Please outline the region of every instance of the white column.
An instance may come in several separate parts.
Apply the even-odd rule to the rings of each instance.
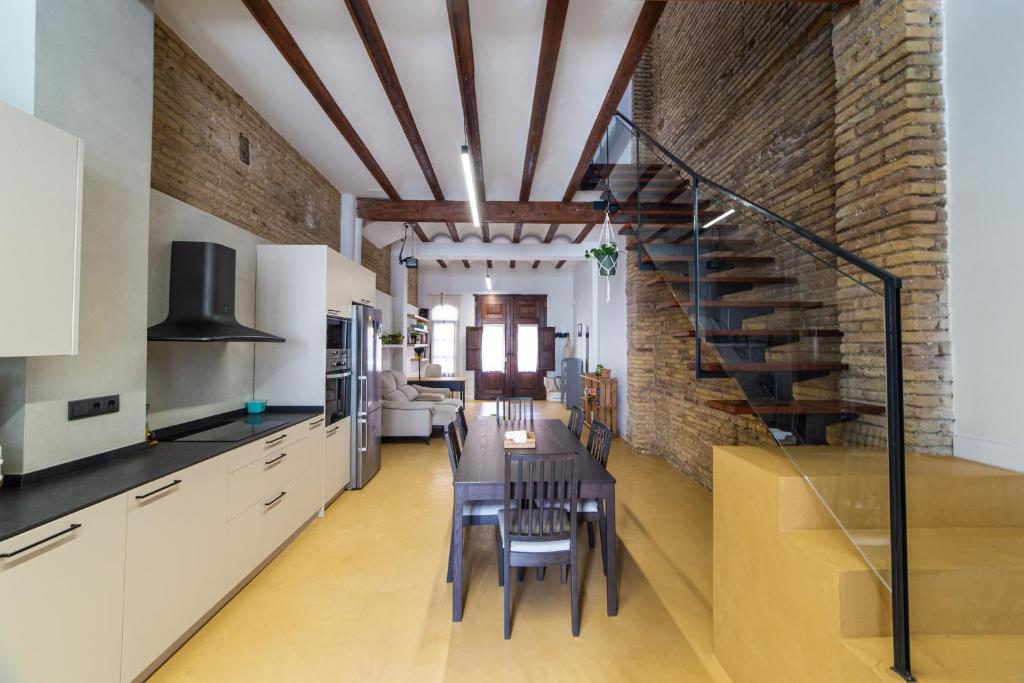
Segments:
[[[357,217],[354,222],[354,228],[352,236],[352,246],[351,248],[352,254],[350,258],[357,263],[361,264],[361,249],[363,225],[363,219]]]
[[[353,260],[358,262],[358,258],[353,256],[354,252],[353,248],[355,243],[354,236],[356,229],[356,199],[354,195],[344,192],[341,196],[340,227],[340,250],[343,255]]]

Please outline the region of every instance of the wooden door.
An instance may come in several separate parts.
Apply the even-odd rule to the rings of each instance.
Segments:
[[[477,326],[467,328],[466,347],[466,369],[475,372],[475,399],[480,400],[491,400],[501,396],[531,396],[538,399],[544,399],[543,379],[547,371],[555,369],[554,348],[554,329],[546,326],[546,295],[476,295]]]
[[[508,328],[510,315],[509,297],[505,295],[476,295],[476,319],[477,327],[472,333],[473,340],[478,354],[476,358],[467,359],[467,368],[472,367],[476,370],[475,381],[475,398],[479,400],[492,400],[501,396],[509,395],[510,385],[508,374],[508,362],[511,351],[508,344]],[[471,349],[471,332],[467,329],[467,351]]]

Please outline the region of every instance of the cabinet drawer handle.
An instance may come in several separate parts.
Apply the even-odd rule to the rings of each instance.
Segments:
[[[177,479],[165,485],[145,494],[135,496],[136,500],[143,500],[163,491],[169,489],[182,483],[182,480]]]
[[[272,466],[278,463],[284,459],[287,455],[287,453],[282,453],[282,454],[272,459],[264,462],[265,466]]]
[[[340,427],[336,427],[326,432],[326,436],[332,436],[337,432]]]
[[[265,441],[265,445],[270,445],[279,442],[287,437],[287,433],[284,433],[279,436],[275,438],[271,439]]]
[[[280,492],[275,498],[269,501],[264,503],[265,507],[269,507],[280,501],[286,494],[288,492]]]
[[[311,423],[309,425],[310,428],[315,428],[319,426],[324,422],[324,418],[321,418]]]
[[[72,532],[82,527],[81,524],[76,523],[70,525],[68,528],[35,542],[21,548],[15,551],[0,554],[0,559],[9,559],[34,548]]]

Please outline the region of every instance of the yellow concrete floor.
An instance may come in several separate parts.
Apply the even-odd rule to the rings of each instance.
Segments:
[[[539,583],[531,572],[523,583],[514,584],[512,639],[502,638],[502,590],[497,586],[493,530],[484,526],[469,530],[466,563],[469,586],[463,622],[451,622],[451,586],[445,582],[452,492],[451,475],[442,438],[434,438],[432,444],[385,444],[382,469],[365,490],[345,493],[178,652],[153,676],[153,681],[472,681],[477,680],[728,681],[712,655],[712,496],[660,459],[635,453],[620,440],[614,442],[609,468],[618,481],[620,609],[617,617],[607,617],[599,550],[590,551],[582,541],[582,624],[580,638],[571,637],[569,591],[553,570]],[[566,418],[558,404],[537,404],[544,416]],[[489,406],[469,402],[470,423]]]

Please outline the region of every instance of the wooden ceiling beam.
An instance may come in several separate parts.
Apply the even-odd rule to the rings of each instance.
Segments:
[[[444,200],[444,195],[413,116],[388,50],[372,11],[367,0],[345,0],[349,13],[399,122],[430,190],[435,199]],[[450,222],[446,224],[451,240],[456,242],[460,241],[456,226]],[[469,268],[469,262],[464,262],[465,267]],[[424,235],[421,239],[426,240]]]
[[[592,223],[584,226],[573,242],[575,244],[579,244],[583,242],[595,226],[596,225]],[[563,260],[556,263],[556,269],[559,269],[567,262]]]
[[[465,138],[469,147],[473,165],[478,201],[482,202],[486,201],[479,122],[475,86],[475,69],[468,0],[447,0],[447,6],[453,50],[464,117]],[[485,224],[481,226],[484,243],[490,241],[489,226]],[[493,265],[488,261],[488,268]]]
[[[568,7],[568,0],[548,0],[546,6],[531,115],[530,126],[527,139],[519,201],[529,201],[542,142],[547,113]],[[523,223],[516,223],[512,241],[516,243],[521,241]],[[510,265],[515,268],[514,260]]]
[[[591,202],[534,201],[525,202],[511,201],[491,201],[480,204],[480,213],[483,223],[552,223],[552,228],[559,224],[603,223],[605,215],[604,209],[596,209]],[[373,222],[469,222],[471,218],[469,203],[464,201],[412,200],[397,201],[363,198],[358,201],[357,214],[367,225]],[[640,203],[639,210],[649,222],[680,224],[693,217],[692,207],[688,204]],[[622,217],[628,222],[638,209],[636,203],[613,207],[612,218]],[[701,210],[702,219],[711,220],[719,215],[717,211]]]
[[[268,0],[241,0],[310,93],[388,197],[398,200],[399,194],[347,118],[285,25]]]
[[[569,201],[574,197],[582,179],[625,91],[632,78],[646,45],[649,41],[665,8],[665,2],[661,0],[645,0],[604,99],[563,197],[563,201]],[[544,241],[549,243],[556,233],[559,225],[553,224]]]

